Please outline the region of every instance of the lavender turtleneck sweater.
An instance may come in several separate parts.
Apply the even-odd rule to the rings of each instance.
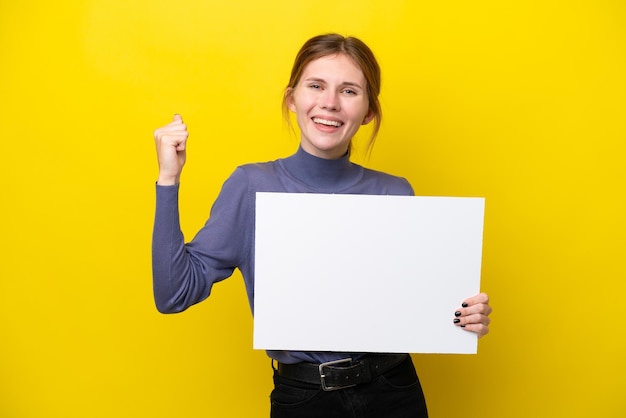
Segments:
[[[180,227],[178,205],[178,186],[156,186],[156,211],[152,242],[153,262],[153,284],[155,301],[158,310],[163,313],[173,313],[180,312],[208,297],[213,284],[230,276],[236,267],[240,270],[244,279],[251,308],[254,312],[255,197],[258,192],[318,193],[386,195],[413,195],[413,190],[406,180],[351,163],[348,156],[335,160],[328,160],[312,156],[299,147],[297,153],[287,158],[265,163],[251,164],[238,167],[226,181],[212,208],[208,221],[191,242],[186,244]],[[283,363],[308,362],[325,362],[347,357],[345,353],[278,351],[268,351],[269,356]]]

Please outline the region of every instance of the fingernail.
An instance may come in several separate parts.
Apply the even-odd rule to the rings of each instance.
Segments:
[[[463,304],[462,302],[462,307],[465,308],[467,308],[469,306],[468,303],[464,302]]]
[[[460,327],[465,328],[465,325],[460,325]]]
[[[455,323],[455,324],[460,322],[460,319],[456,318],[452,321]]]
[[[460,311],[456,311],[455,314],[456,318],[457,317],[461,316],[461,312]]]

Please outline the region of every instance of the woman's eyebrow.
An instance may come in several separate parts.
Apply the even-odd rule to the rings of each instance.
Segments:
[[[314,77],[309,77],[304,80],[305,81],[310,82],[314,82],[325,83],[325,80],[320,78]]]
[[[351,82],[347,81],[345,82],[343,82],[342,85],[347,86],[355,87],[361,89],[363,89],[363,87],[359,84],[355,82]]]

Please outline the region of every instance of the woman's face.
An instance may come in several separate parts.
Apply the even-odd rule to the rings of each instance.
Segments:
[[[369,104],[366,88],[366,79],[361,70],[352,59],[342,53],[319,58],[309,63],[305,68],[297,85],[287,93],[287,104],[290,110],[296,113],[297,122],[301,132],[301,146],[308,153],[321,158],[330,159],[340,158],[346,153],[351,140],[361,125],[369,123],[373,118],[373,113],[369,111]]]

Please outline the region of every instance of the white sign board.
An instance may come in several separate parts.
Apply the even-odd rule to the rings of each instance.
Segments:
[[[454,314],[463,300],[478,293],[480,285],[484,207],[484,198],[470,198],[283,193],[257,193],[256,204],[254,334],[254,349],[317,351],[438,353],[477,353],[477,339],[475,334],[453,325]]]

